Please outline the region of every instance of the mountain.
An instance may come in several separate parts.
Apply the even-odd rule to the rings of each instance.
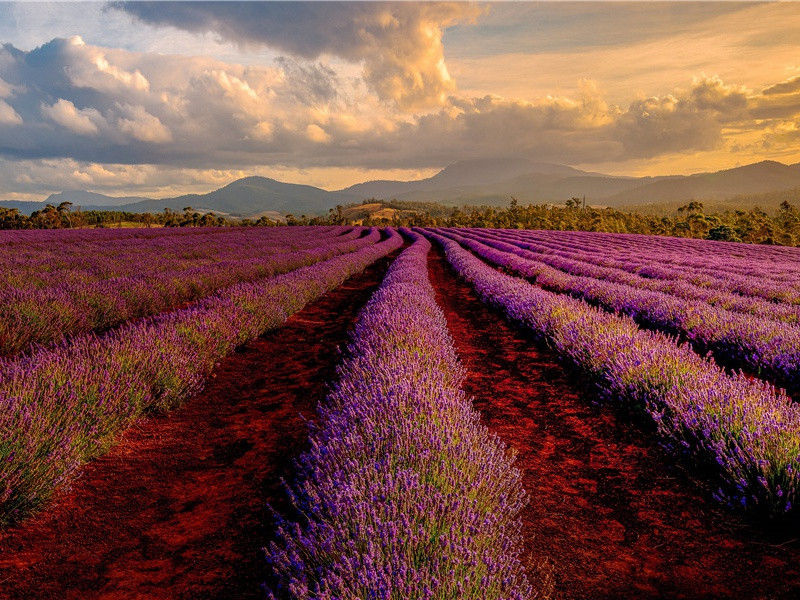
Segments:
[[[788,165],[774,161],[764,161],[757,163],[710,173],[702,173],[688,176],[672,177],[644,184],[610,196],[606,200],[607,204],[618,207],[645,203],[660,203],[692,199],[705,200],[719,200],[739,195],[752,194],[761,194],[800,186],[800,164]]]
[[[525,175],[536,174],[547,176],[555,176],[566,177],[587,174],[568,166],[533,161],[521,158],[512,157],[508,158],[478,159],[459,161],[450,165],[433,176],[422,180],[406,181],[377,180],[358,184],[346,188],[340,192],[356,195],[359,199],[380,198],[387,199],[394,198],[398,199],[407,194],[439,191],[498,183]]]
[[[219,213],[241,216],[253,216],[272,211],[284,214],[291,213],[297,216],[302,214],[311,215],[323,214],[338,204],[347,204],[358,200],[357,196],[341,192],[331,192],[311,186],[286,183],[263,177],[253,176],[237,180],[221,188],[206,194],[193,194],[157,200],[149,199],[122,206],[121,208],[133,212],[158,212],[166,208],[179,211],[188,206],[197,209],[210,210]]]
[[[550,203],[561,204],[571,196],[586,197],[589,204],[622,208],[654,204],[678,206],[690,200],[720,200],[748,194],[762,194],[800,187],[800,163],[790,166],[772,160],[720,171],[686,176],[634,177],[615,176],[584,172],[570,167],[517,159],[513,160],[498,159],[487,161],[465,161],[453,164],[431,178],[411,182],[375,181],[349,187],[346,191],[360,195],[360,199],[379,198],[418,202],[436,202],[452,205],[506,205],[512,196],[522,203]]]
[[[57,206],[63,202],[71,202],[74,208],[92,206],[120,206],[146,200],[149,199],[144,197],[113,197],[102,194],[80,190],[69,190],[58,193],[52,194],[44,201],[44,204],[50,204]]]
[[[740,208],[752,207],[761,198],[787,197],[785,192],[800,187],[800,164],[788,165],[773,161],[765,161],[731,169],[687,176],[635,177],[606,175],[578,170],[572,167],[517,158],[458,161],[431,177],[413,181],[370,181],[332,192],[311,186],[287,183],[264,177],[247,177],[205,194],[192,194],[162,199],[135,197],[113,197],[86,191],[67,191],[49,196],[45,202],[1,202],[2,206],[16,208],[26,214],[44,207],[45,203],[73,202],[74,208],[122,210],[132,212],[159,212],[167,208],[178,211],[188,206],[201,212],[208,211],[234,216],[253,217],[278,214],[319,215],[338,205],[357,203],[370,198],[431,202],[448,205],[506,205],[512,196],[522,203],[544,203],[563,204],[570,196],[585,197],[588,204],[641,210],[645,207],[658,207],[665,212],[692,200],[701,200],[716,208],[722,206]]]
[[[167,208],[179,212],[188,206],[200,212],[212,211],[219,214],[247,217],[257,217],[263,215],[271,217],[291,213],[297,215],[317,215],[326,213],[338,204],[348,204],[360,200],[356,195],[340,192],[331,192],[311,186],[286,183],[263,177],[253,176],[237,180],[221,188],[205,194],[189,194],[171,198],[157,199],[138,197],[113,197],[86,191],[67,191],[51,195],[43,202],[28,202],[12,201],[0,203],[4,207],[15,208],[28,215],[35,210],[40,210],[48,203],[57,206],[60,202],[69,201],[85,210],[118,210],[130,212],[160,212]]]
[[[506,205],[512,196],[523,204],[555,203],[562,204],[566,198],[587,196],[587,202],[598,205],[606,196],[630,189],[639,184],[639,180],[609,176],[581,175],[565,177],[555,175],[530,174],[487,185],[459,186],[432,192],[425,190],[398,195],[396,199],[404,201],[427,202],[434,200],[441,203],[453,205]]]

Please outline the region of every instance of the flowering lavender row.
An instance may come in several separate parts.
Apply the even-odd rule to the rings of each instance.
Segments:
[[[539,285],[551,291],[569,294],[607,309],[631,316],[641,324],[683,336],[699,351],[712,351],[714,358],[724,365],[747,369],[760,377],[787,387],[793,392],[800,391],[800,326],[728,311],[701,302],[685,300],[665,294],[587,277],[577,276],[555,269],[540,261],[537,255],[496,240],[484,239],[480,241],[454,234],[447,234],[489,261],[535,281]]]
[[[298,524],[279,520],[279,541],[271,545],[268,556],[279,583],[269,596],[320,600],[347,599],[528,599],[532,592],[521,563],[521,525],[517,515],[527,500],[508,448],[486,429],[460,387],[464,375],[426,272],[429,241],[408,231],[416,241],[395,260],[381,286],[361,312],[334,388],[319,409],[319,422],[311,428],[311,449],[300,458],[298,482],[291,487],[292,500],[303,519]]]
[[[491,239],[493,247],[519,253],[523,256],[533,256],[538,260],[550,266],[574,275],[583,276],[612,282],[671,295],[682,299],[701,301],[713,306],[726,310],[754,315],[765,319],[790,323],[800,323],[800,306],[773,302],[757,296],[744,296],[721,289],[695,285],[685,280],[675,279],[656,279],[643,276],[624,268],[624,263],[609,259],[594,260],[585,253],[579,250],[568,251],[554,249],[544,244],[520,241],[514,237],[500,232],[496,233],[490,230],[444,229],[488,244]]]
[[[597,251],[604,253],[625,254],[635,257],[643,254],[663,256],[663,262],[672,266],[709,270],[713,275],[714,269],[708,266],[713,263],[714,268],[746,275],[755,273],[769,278],[800,274],[800,250],[790,247],[762,246],[747,244],[632,234],[616,234],[589,232],[563,232],[567,235],[553,235],[554,232],[531,232],[537,238],[558,241],[566,238],[575,240],[586,246],[593,244]]]
[[[604,249],[601,243],[596,249],[597,254],[614,260],[621,267],[646,277],[665,279],[687,280],[695,285],[728,290],[746,296],[757,296],[773,301],[800,304],[800,285],[798,275],[789,271],[796,266],[799,259],[790,259],[762,263],[765,261],[751,262],[744,272],[732,272],[725,267],[730,261],[721,256],[710,255],[704,259],[698,259],[694,265],[667,264],[669,257],[665,251],[656,249],[649,252],[642,248],[627,255],[617,255],[612,247]],[[546,235],[539,236],[536,231],[536,240],[548,239],[546,243],[575,250],[586,252],[590,250],[583,239],[572,231],[562,239],[551,239]],[[783,280],[773,279],[772,273],[782,273]]]
[[[11,245],[16,244],[22,247],[30,247],[37,244],[51,245],[56,244],[70,244],[91,241],[89,242],[124,240],[156,240],[166,237],[183,237],[189,239],[210,233],[214,233],[223,236],[238,232],[253,231],[257,229],[274,231],[282,228],[221,228],[217,227],[167,228],[111,228],[93,229],[89,228],[69,229],[50,229],[4,230],[0,231],[0,245]],[[299,232],[306,230],[335,230],[341,228],[337,226],[320,227],[316,226],[294,227]]]
[[[219,359],[244,342],[282,324],[293,313],[371,263],[402,245],[402,238],[392,230],[387,240],[272,278],[233,285],[184,309],[127,324],[103,336],[81,335],[64,344],[0,363],[0,523],[14,519],[45,501],[56,487],[70,479],[82,464],[103,452],[130,423],[146,410],[170,408],[200,388],[204,377]]]
[[[109,239],[99,235],[99,230],[89,230],[73,241],[61,241],[58,236],[42,237],[42,241],[25,244],[6,242],[0,244],[0,261],[5,267],[0,274],[0,291],[9,288],[28,289],[75,283],[86,283],[97,280],[145,274],[164,273],[173,270],[207,265],[216,261],[221,252],[232,258],[243,258],[255,250],[267,252],[289,248],[296,249],[307,247],[320,239],[338,237],[335,230],[315,231],[311,228],[302,228],[293,236],[290,228],[251,228],[221,229],[198,229],[190,235],[166,232],[154,238],[144,233]],[[354,230],[341,237],[358,237],[360,232]],[[53,235],[58,231],[45,231]],[[135,255],[139,260],[130,260]]]
[[[699,287],[730,290],[737,287],[737,294],[748,296],[754,295],[753,291],[745,285],[736,285],[743,280],[749,280],[751,284],[758,286],[767,283],[768,287],[756,291],[760,297],[778,301],[787,294],[795,296],[800,288],[798,282],[800,259],[762,260],[751,260],[739,266],[733,265],[731,259],[707,257],[702,261],[695,260],[695,266],[678,264],[678,260],[671,260],[665,249],[653,248],[644,245],[637,250],[632,249],[624,251],[607,246],[604,239],[588,239],[576,232],[563,232],[561,238],[529,232],[518,232],[506,230],[493,232],[510,242],[520,244],[534,244],[544,252],[555,252],[578,253],[588,261],[607,266],[608,263],[642,277],[684,281]],[[681,256],[680,250],[671,250],[672,255]]]
[[[157,272],[145,272],[140,274],[56,285],[44,288],[14,287],[0,290],[0,355],[10,355],[26,350],[33,344],[48,344],[82,332],[107,329],[131,319],[152,315],[198,299],[219,289],[241,281],[250,281],[278,274],[374,243],[381,237],[376,229],[364,237],[353,239],[349,237],[325,237],[300,244],[300,250],[288,253],[286,248],[260,248],[257,239],[251,245],[241,244],[232,249],[217,246],[218,258],[201,265],[184,268],[166,258],[156,259],[163,267]],[[145,254],[136,258],[146,266],[149,257]],[[133,263],[127,255],[123,262]],[[97,262],[94,258],[87,256],[87,260]]]
[[[797,261],[788,259],[772,260],[766,259],[750,260],[737,266],[732,265],[734,261],[711,253],[703,259],[695,258],[691,264],[680,264],[685,257],[678,250],[669,251],[662,248],[651,248],[645,245],[636,250],[621,251],[600,238],[593,242],[571,231],[561,239],[545,235],[516,235],[523,241],[536,241],[554,248],[570,251],[580,251],[597,259],[612,258],[631,271],[646,277],[657,277],[667,279],[685,279],[698,286],[711,287],[724,287],[745,295],[758,295],[771,300],[785,301],[788,294],[795,302],[798,290],[796,282],[797,274],[793,272]]]
[[[673,339],[663,334],[639,329],[631,318],[605,312],[574,298],[549,292],[524,280],[501,273],[463,248],[454,240],[426,231],[427,235],[442,244],[448,259],[460,276],[473,285],[480,297],[544,340],[559,354],[578,368],[595,384],[602,398],[632,406],[652,418],[660,438],[668,449],[716,470],[719,487],[713,495],[719,500],[751,510],[772,514],[790,512],[796,504],[800,487],[800,406],[768,384],[737,374],[729,375],[712,362],[699,356],[687,345],[677,345]]]

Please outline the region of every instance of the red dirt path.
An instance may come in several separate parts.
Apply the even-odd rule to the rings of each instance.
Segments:
[[[269,540],[272,519],[265,508],[268,501],[280,510],[287,505],[280,478],[290,475],[292,459],[302,450],[308,432],[300,414],[311,418],[338,361],[337,347],[343,343],[358,311],[379,283],[389,262],[386,258],[289,319],[285,326],[255,341],[223,360],[205,390],[176,411],[140,422],[114,450],[87,466],[79,480],[40,514],[0,535],[0,599],[102,599],[262,598],[259,586],[265,577],[265,562],[260,548]]]
[[[800,598],[800,550],[797,530],[769,536],[713,503],[699,482],[693,482],[653,442],[651,436],[609,407],[598,407],[572,383],[551,352],[543,350],[477,299],[469,286],[456,279],[440,252],[435,249],[429,264],[438,302],[445,312],[459,355],[468,373],[464,390],[473,397],[485,424],[518,452],[517,464],[532,501],[522,515],[527,548],[532,565],[550,562],[557,598]]]

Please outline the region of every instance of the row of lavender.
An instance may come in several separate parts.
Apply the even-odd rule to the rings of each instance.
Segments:
[[[383,283],[360,314],[334,388],[318,411],[318,423],[311,428],[311,449],[300,458],[298,479],[290,489],[294,505],[302,519],[296,522],[279,521],[279,539],[268,551],[277,579],[270,597],[323,600],[344,598],[519,599],[532,597],[522,564],[519,512],[527,500],[509,452],[484,426],[460,387],[464,375],[427,275],[428,241],[409,232],[415,242],[394,261]]]
[[[621,234],[590,232],[563,232],[564,236],[551,231],[520,232],[541,239],[561,240],[572,238],[580,241],[589,248],[593,245],[601,254],[610,251],[616,254],[635,257],[643,253],[651,255],[655,253],[664,258],[663,263],[676,267],[687,267],[714,274],[716,268],[729,272],[749,274],[755,269],[766,277],[783,279],[785,275],[799,272],[800,249],[792,247],[730,243],[721,244],[713,241],[634,234]]]
[[[361,238],[361,231],[340,235],[314,236],[311,232],[290,244],[283,231],[289,228],[280,228],[281,235],[253,235],[252,239],[214,236],[199,236],[191,240],[191,246],[186,245],[187,237],[161,237],[158,247],[132,253],[128,245],[121,251],[115,242],[99,245],[84,245],[73,254],[77,265],[87,265],[82,278],[69,277],[72,271],[53,271],[55,282],[46,286],[24,285],[25,273],[50,264],[41,253],[32,253],[13,276],[21,282],[15,285],[8,274],[6,285],[0,289],[0,355],[10,355],[27,350],[33,344],[48,344],[79,333],[104,330],[131,319],[144,317],[175,308],[238,282],[254,280],[278,274],[374,243],[380,237],[376,229]],[[197,242],[202,245],[197,254],[204,260],[190,260],[183,258]]]
[[[289,315],[402,244],[402,238],[393,230],[385,241],[367,244],[358,250],[275,277],[230,286],[186,308],[130,323],[101,336],[90,333],[74,337],[69,343],[0,362],[0,524],[15,519],[45,501],[56,487],[69,480],[83,463],[102,453],[129,424],[145,411],[169,408],[196,391],[218,360],[240,344],[284,322]]]
[[[223,228],[192,228],[190,235],[174,229],[162,230],[157,237],[142,234],[121,236],[110,238],[90,235],[98,230],[90,230],[75,239],[65,240],[59,234],[64,230],[42,230],[36,241],[25,244],[5,241],[5,232],[0,231],[0,260],[6,267],[0,274],[0,290],[10,286],[26,289],[44,288],[56,285],[93,282],[98,280],[146,274],[150,275],[174,270],[206,265],[216,261],[219,251],[238,258],[242,258],[250,247],[270,252],[283,247],[299,249],[307,246],[316,239],[336,236],[338,230],[358,238],[358,231],[341,228],[331,228],[318,233],[309,228],[300,228],[294,236],[288,228],[227,229]]]
[[[590,234],[583,232],[565,232],[563,236],[558,236],[551,232],[536,232],[522,233],[506,232],[525,241],[530,241],[570,251],[577,251],[595,260],[611,260],[614,266],[648,277],[670,280],[684,280],[699,286],[723,289],[745,296],[757,296],[771,301],[800,304],[800,283],[798,279],[797,265],[800,257],[788,256],[772,259],[767,255],[761,256],[754,250],[754,257],[740,263],[735,268],[730,266],[735,262],[719,248],[703,257],[697,257],[689,260],[677,250],[672,251],[656,246],[644,244],[637,249],[633,247],[629,252],[619,252],[616,246],[606,237],[614,234]]]
[[[479,234],[480,238],[487,238],[502,241],[535,253],[538,259],[553,267],[573,274],[602,279],[622,284],[672,295],[689,300],[697,300],[728,310],[761,316],[773,320],[794,323],[800,322],[800,305],[781,303],[756,295],[747,295],[731,291],[724,281],[713,280],[701,277],[702,285],[691,282],[695,278],[658,277],[661,271],[672,272],[667,268],[658,266],[658,254],[648,255],[641,250],[636,262],[600,254],[594,254],[577,242],[568,247],[569,234],[565,234],[565,242],[561,244],[539,240],[530,236],[521,236],[513,232],[484,230],[479,232],[475,231],[453,230],[462,234]]]
[[[711,351],[715,359],[723,365],[744,369],[762,378],[786,387],[793,393],[800,392],[800,326],[774,320],[767,317],[726,310],[701,301],[684,299],[673,295],[618,283],[599,273],[597,277],[585,276],[579,263],[557,263],[562,270],[550,266],[554,261],[546,259],[542,255],[502,241],[488,235],[461,235],[448,230],[446,234],[492,262],[534,281],[539,285],[551,291],[568,294],[613,311],[631,316],[640,324],[682,336],[701,352]]]
[[[579,299],[545,290],[526,281],[500,272],[469,252],[453,239],[426,230],[426,234],[444,247],[448,259],[459,274],[473,285],[480,296],[541,338],[595,383],[602,397],[640,410],[651,418],[665,446],[700,463],[716,472],[718,485],[715,497],[730,504],[773,514],[789,512],[796,505],[800,488],[800,406],[769,385],[739,374],[729,375],[711,361],[700,357],[687,345],[677,345],[674,339],[660,333],[640,329],[632,319],[600,310]],[[479,254],[493,262],[513,265],[514,255],[483,245]]]

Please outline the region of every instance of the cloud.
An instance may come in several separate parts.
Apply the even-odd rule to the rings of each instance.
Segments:
[[[321,63],[313,64],[303,64],[296,60],[285,57],[278,57],[275,62],[280,66],[283,78],[291,83],[291,94],[296,101],[306,105],[324,104],[336,98],[339,93],[340,82],[336,73],[332,68]]]
[[[158,118],[148,113],[142,106],[120,105],[120,110],[125,116],[120,118],[117,123],[119,130],[130,135],[139,141],[157,144],[168,142],[172,140],[172,136],[170,132],[161,122]]]
[[[784,81],[776,84],[769,87],[763,91],[764,95],[769,95],[793,93],[800,92],[800,76],[796,76]]]
[[[272,47],[304,59],[316,59],[325,54],[364,64],[364,79],[381,98],[394,101],[405,110],[442,105],[456,87],[445,65],[442,35],[445,28],[456,23],[471,22],[486,10],[475,4],[459,2],[297,2],[190,2],[170,3],[148,2],[123,2],[113,5],[150,24],[164,25],[199,33],[212,32],[224,39],[244,45],[262,45]]]
[[[96,135],[100,132],[95,121],[102,121],[103,118],[98,111],[92,108],[82,109],[77,109],[73,103],[68,100],[63,99],[59,99],[51,106],[43,104],[41,108],[42,115],[57,124],[70,130],[71,131],[80,135],[91,136]]]
[[[21,125],[23,122],[21,117],[8,103],[3,100],[0,100],[0,125]]]
[[[310,140],[316,143],[327,143],[331,140],[331,136],[322,128],[316,124],[309,124],[306,129],[306,134]]]
[[[435,169],[460,159],[518,155],[545,161],[587,165],[612,161],[630,161],[701,152],[754,153],[759,144],[773,153],[791,152],[800,115],[800,92],[764,93],[779,84],[769,84],[762,93],[712,75],[689,79],[686,88],[665,93],[639,96],[624,103],[611,103],[599,83],[583,78],[574,93],[546,95],[529,101],[489,94],[470,98],[453,92],[439,108],[410,113],[386,102],[358,77],[344,76],[326,59],[281,58],[270,66],[232,64],[205,57],[161,55],[95,47],[78,38],[57,39],[28,52],[7,45],[0,49],[0,155],[7,161],[72,161],[81,165],[118,165],[111,172],[138,182],[162,181],[153,174],[188,169],[198,172],[247,172],[267,168],[304,170],[337,169]],[[101,170],[78,168],[85,182],[110,180]],[[134,166],[149,165],[152,170],[135,170]],[[45,172],[35,168],[28,176]]]
[[[7,98],[11,96],[14,90],[12,86],[0,78],[0,98]]]

